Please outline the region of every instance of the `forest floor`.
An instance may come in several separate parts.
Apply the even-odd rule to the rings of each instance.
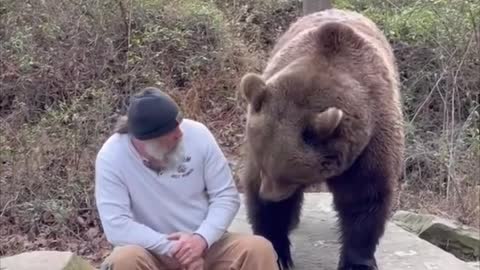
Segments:
[[[300,1],[225,0],[221,1],[166,0],[44,1],[23,1],[7,0],[0,2],[0,243],[0,256],[41,249],[71,250],[97,264],[109,253],[110,247],[103,235],[94,201],[94,164],[96,152],[107,137],[118,116],[124,114],[129,96],[143,86],[155,85],[167,90],[180,104],[186,117],[201,121],[211,128],[236,172],[240,167],[237,161],[245,122],[245,104],[237,97],[236,89],[240,78],[247,72],[261,70],[276,39],[301,13]],[[356,10],[372,18],[384,31],[395,51],[400,71],[407,132],[407,147],[405,172],[399,184],[399,196],[394,208],[441,215],[478,228],[480,224],[480,159],[479,104],[480,80],[478,71],[480,67],[480,2],[464,0],[454,4],[447,0],[426,1],[404,0],[401,7],[388,1],[372,0],[364,1],[342,0],[334,1],[336,7]]]

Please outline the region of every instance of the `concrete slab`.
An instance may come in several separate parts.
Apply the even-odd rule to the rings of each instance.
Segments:
[[[297,230],[292,235],[293,255],[297,270],[310,270],[314,269],[331,270],[336,270],[339,246],[337,239],[335,212],[332,207],[332,197],[330,193],[307,193],[305,199],[301,222]],[[462,261],[454,256],[406,231],[390,222],[378,248],[377,257],[380,270],[466,270],[479,269]],[[239,212],[230,229],[231,231],[252,233],[246,218],[245,205],[243,202]]]
[[[56,251],[52,250],[42,251],[30,251],[7,257],[0,258],[0,270],[97,270],[85,260],[72,252],[68,251]]]

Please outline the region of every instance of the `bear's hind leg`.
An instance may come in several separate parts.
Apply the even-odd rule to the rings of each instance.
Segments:
[[[245,190],[247,202],[246,204],[248,217],[252,226],[252,230],[254,234],[263,236],[271,242],[278,255],[280,263],[284,269],[289,269],[294,266],[291,254],[289,234],[298,225],[303,199],[303,191],[298,191],[289,198],[279,202],[273,202],[265,201],[260,198],[256,189],[251,187]]]
[[[333,192],[335,197],[334,202],[338,213],[341,237],[341,246],[338,270],[374,270],[378,269],[375,253],[380,239],[384,234],[388,213],[390,196],[378,194],[366,197],[360,195],[358,199],[354,199],[355,195],[337,193]],[[346,202],[341,200],[346,197],[350,198],[353,200]]]

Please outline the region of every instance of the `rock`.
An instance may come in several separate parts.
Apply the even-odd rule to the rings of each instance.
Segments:
[[[96,269],[80,257],[71,252],[55,251],[33,251],[31,252],[27,252],[7,257],[0,258],[0,265],[1,270],[94,270]]]
[[[310,270],[314,269],[331,270],[336,270],[339,253],[338,233],[336,221],[336,213],[332,206],[332,193],[306,193],[300,226],[292,234],[292,255],[296,264],[296,270]],[[380,270],[469,270],[475,268],[451,254],[409,232],[390,221],[387,226],[385,234],[380,243],[376,254]],[[241,204],[240,210],[229,230],[238,232],[251,233],[246,214],[245,203]]]
[[[401,210],[396,212],[392,218],[393,222],[406,230],[419,235],[425,230],[433,224],[439,222],[439,223],[448,224],[448,226],[453,227],[457,225],[454,222],[434,216],[435,215],[418,214],[406,211]]]
[[[477,262],[471,262],[467,263],[474,269],[478,269],[476,270],[480,269],[480,261],[475,261]]]
[[[437,217],[433,215],[425,215],[413,213],[405,211],[398,211],[392,218],[393,222],[406,230],[416,234],[421,238],[445,250],[466,261],[471,261],[480,259],[480,232],[474,229],[443,218]]]
[[[420,234],[419,237],[448,251],[458,257],[467,261],[478,259],[480,259],[480,239],[479,234],[474,232],[474,231],[463,228],[453,228],[441,223],[434,223]]]

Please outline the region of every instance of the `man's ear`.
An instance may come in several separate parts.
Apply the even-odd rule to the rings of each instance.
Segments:
[[[328,56],[334,55],[343,51],[355,50],[359,50],[363,47],[365,43],[363,39],[349,26],[343,23],[339,22],[329,22],[322,26],[317,30],[316,36],[317,45],[320,51],[323,55]]]
[[[255,111],[259,110],[267,92],[267,87],[265,82],[258,74],[252,73],[248,73],[243,76],[240,83],[239,90],[247,102],[252,105]]]

